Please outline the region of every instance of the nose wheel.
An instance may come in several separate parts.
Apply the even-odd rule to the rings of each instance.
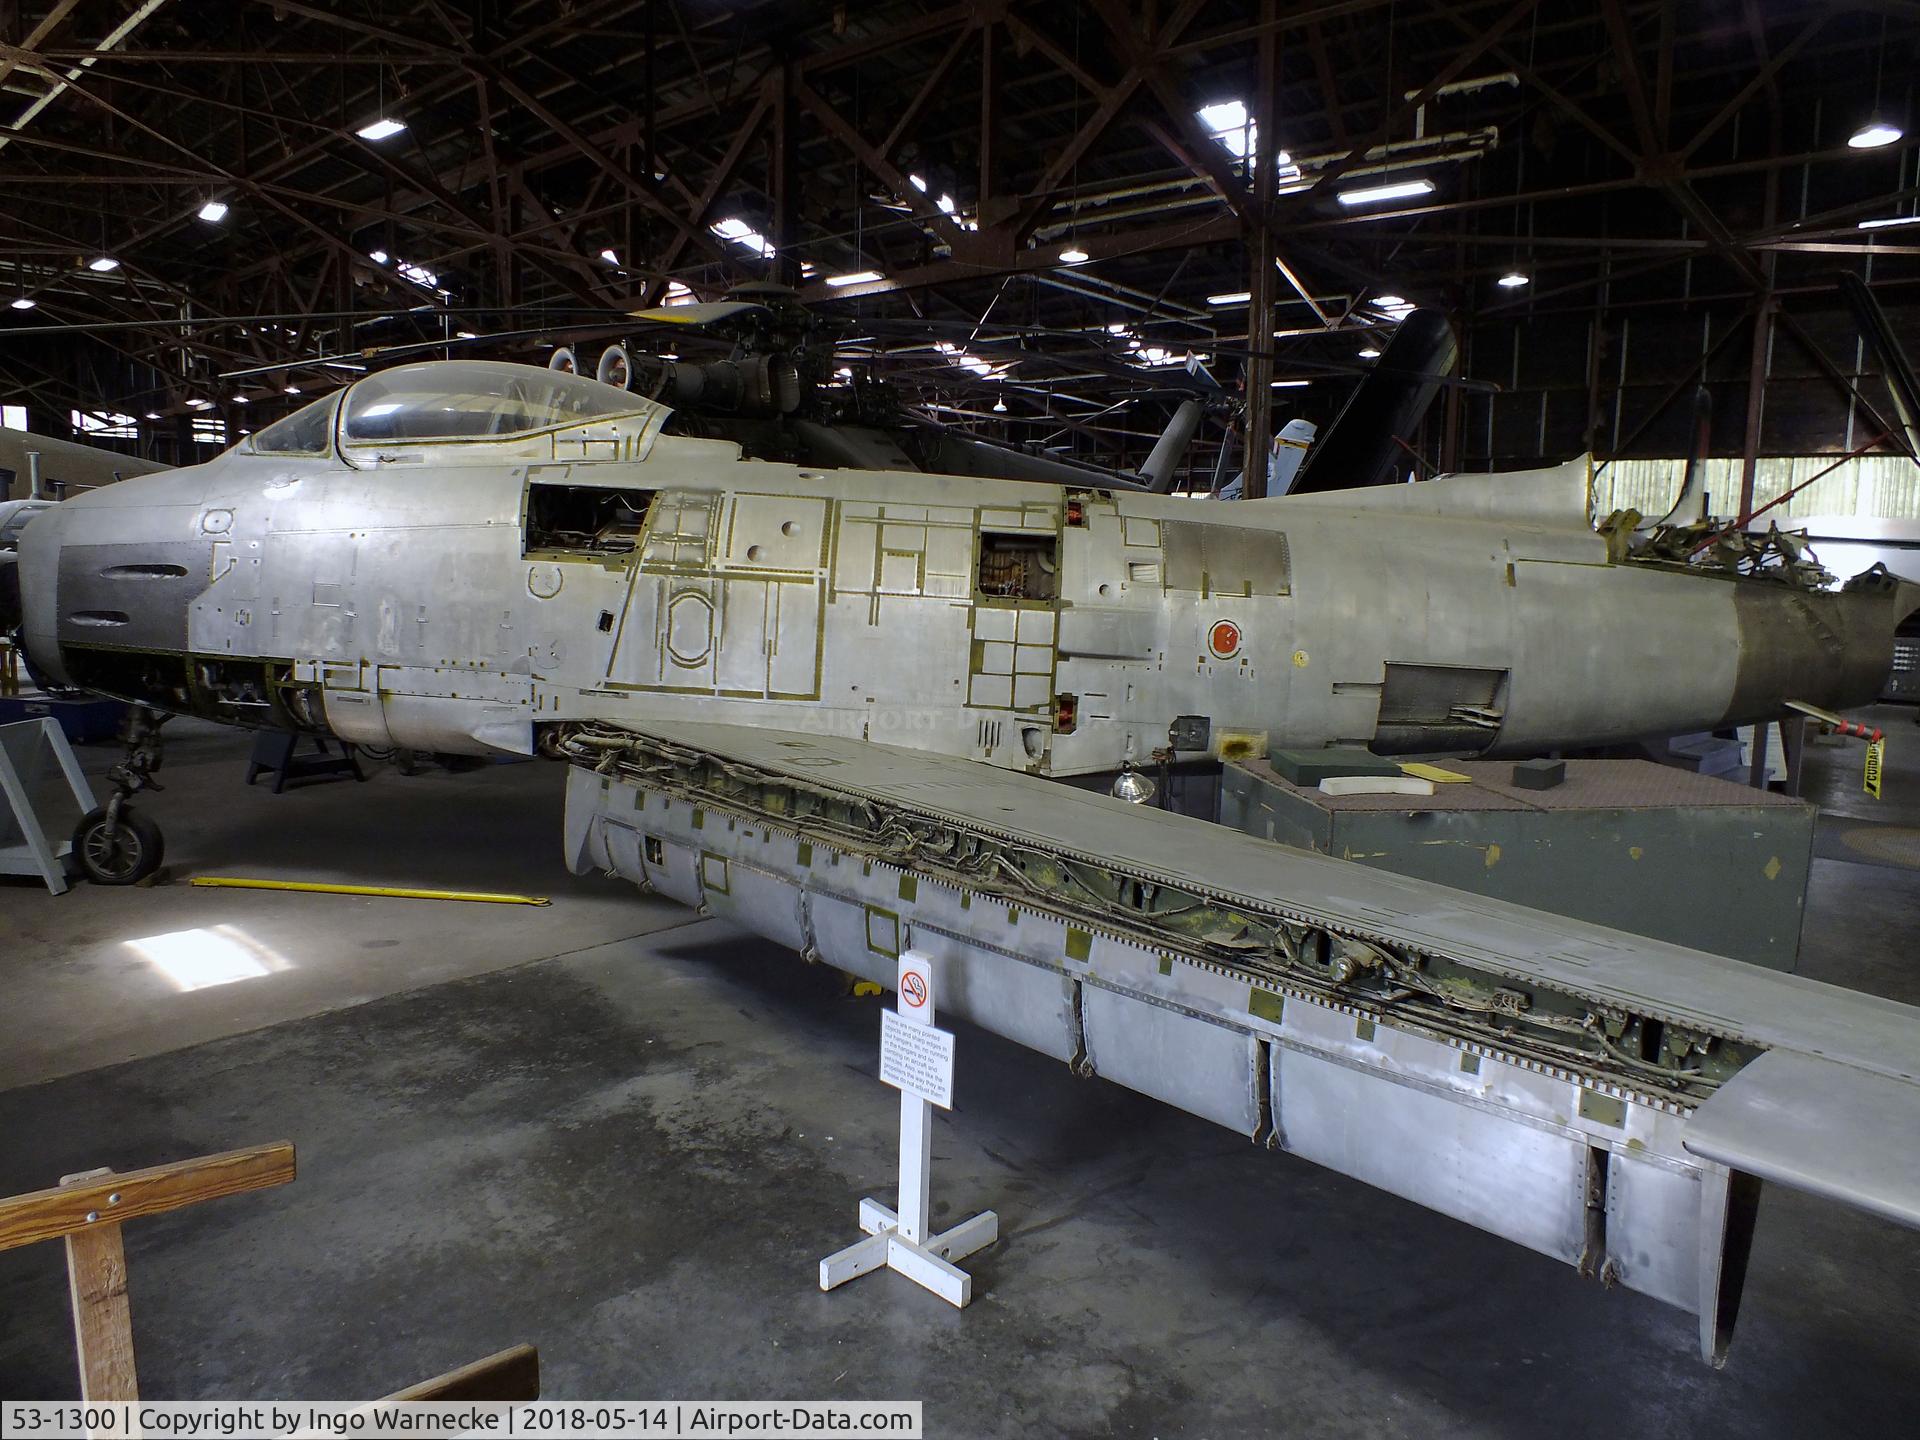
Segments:
[[[157,823],[128,806],[120,806],[116,817],[112,805],[91,810],[81,821],[74,832],[71,854],[84,874],[95,884],[111,886],[132,885],[156,871],[162,862],[165,842]]]
[[[97,885],[130,886],[154,873],[163,861],[164,841],[158,824],[126,803],[138,791],[162,789],[153,774],[162,766],[161,726],[166,718],[142,706],[131,710],[121,736],[126,748],[126,756],[107,773],[115,788],[109,803],[84,815],[73,835],[71,855],[87,878]]]

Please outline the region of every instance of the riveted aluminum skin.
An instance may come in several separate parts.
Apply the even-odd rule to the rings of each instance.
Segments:
[[[1832,707],[1872,698],[1913,590],[1815,595],[1774,584],[1613,560],[1587,521],[1587,465],[1233,504],[964,476],[810,469],[742,459],[732,444],[663,434],[667,410],[628,396],[631,413],[499,440],[349,442],[340,423],[326,452],[299,457],[237,448],[204,467],[129,480],[67,502],[23,535],[20,565],[28,647],[52,678],[232,720],[264,693],[301,692],[342,738],[456,752],[530,751],[535,724],[580,719],[741,721],[868,738],[1050,775],[1086,774],[1149,760],[1181,717],[1205,717],[1212,755],[1255,754],[1274,741],[1500,755],[1687,730],[1771,713],[1788,695]],[[637,517],[615,540],[566,527],[613,496]],[[127,655],[192,659],[189,679]]]
[[[789,775],[805,786],[950,824],[954,837],[1004,835],[1063,858],[1084,856],[1145,885],[1202,885],[1229,909],[1286,912],[1480,968],[1523,988],[1545,985],[1766,1049],[1700,1104],[1627,1082],[1605,1064],[1544,1064],[1497,1040],[1464,1041],[1358,1000],[1272,989],[1201,948],[1082,929],[1050,905],[956,878],[930,857],[958,850],[943,831],[922,834],[930,859],[895,863],[794,813],[755,809],[744,790],[697,792],[687,770],[650,763],[644,774],[576,765],[569,777],[565,854],[574,871],[608,870],[885,986],[907,945],[935,958],[945,1007],[1034,1049],[1699,1315],[1703,1356],[1718,1364],[1729,1338],[1758,1176],[1911,1224],[1920,1224],[1920,1163],[1885,1139],[1920,1122],[1920,1012],[1887,1001],[1262,841],[1188,818],[886,746],[734,727],[662,727],[654,738],[737,771]],[[1821,1084],[1795,1087],[1790,1075],[1817,1065]]]

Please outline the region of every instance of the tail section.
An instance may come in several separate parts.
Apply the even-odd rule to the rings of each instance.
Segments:
[[[1411,437],[1459,355],[1459,344],[1445,315],[1438,310],[1413,310],[1332,424],[1313,447],[1292,486],[1292,494],[1305,494],[1378,485],[1393,478],[1400,444]]]

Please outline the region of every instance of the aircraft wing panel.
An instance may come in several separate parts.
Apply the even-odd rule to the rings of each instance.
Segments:
[[[1782,1049],[1768,1052],[1748,1065],[1693,1113],[1682,1142],[1689,1152],[1728,1167],[1873,1213],[1910,1227],[1920,1228],[1920,1154],[1911,1143],[1915,1115],[1920,1113],[1920,1086],[1911,1079],[1874,1074],[1818,1057]]]
[[[1920,1009],[1819,982],[1253,838],[1211,823],[960,757],[894,747],[843,737],[734,726],[663,723],[643,726],[654,738],[790,775],[819,778],[869,799],[930,811],[960,824],[1127,868],[1169,884],[1198,888],[1322,922],[1358,923],[1380,939],[1433,951],[1474,954],[1478,963],[1522,983],[1548,984],[1637,1010],[1652,1007],[1669,1022],[1731,1035],[1768,1048],[1789,1047],[1892,1076],[1920,1076]]]
[[[891,986],[904,948],[929,958],[951,1013],[1099,1076],[1698,1315],[1703,1357],[1722,1362],[1740,1290],[1759,1176],[1913,1225],[1920,1223],[1920,1176],[1903,1140],[1920,1122],[1920,1010],[1267,842],[1222,827],[971,760],[816,733],[664,723],[571,726],[555,738],[569,775],[565,846],[574,872],[610,871],[877,984]]]

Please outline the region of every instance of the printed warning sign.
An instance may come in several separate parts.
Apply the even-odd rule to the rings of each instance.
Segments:
[[[1875,740],[1866,747],[1866,754],[1863,781],[1863,788],[1867,794],[1876,799],[1881,798],[1881,783],[1884,760],[1885,742],[1883,738]]]
[[[944,1109],[951,1109],[955,1048],[955,1034],[930,1025],[918,1024],[892,1010],[881,1010],[880,1078],[887,1084]]]

